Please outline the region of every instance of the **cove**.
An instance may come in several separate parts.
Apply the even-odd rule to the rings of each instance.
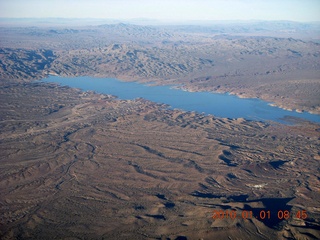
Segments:
[[[143,98],[158,103],[168,104],[171,108],[175,108],[187,111],[194,111],[200,113],[210,114],[217,117],[228,118],[244,118],[248,120],[265,121],[269,120],[287,124],[290,124],[283,119],[286,117],[293,117],[300,118],[314,122],[320,123],[320,115],[312,114],[304,112],[300,113],[294,111],[290,111],[270,106],[267,102],[257,99],[244,99],[233,95],[207,92],[189,92],[167,86],[149,86],[134,82],[125,82],[112,78],[77,77],[66,77],[50,76],[41,82],[53,82],[61,85],[75,88],[79,88],[85,91],[91,90],[101,93],[114,95],[121,99],[130,100],[137,98]]]

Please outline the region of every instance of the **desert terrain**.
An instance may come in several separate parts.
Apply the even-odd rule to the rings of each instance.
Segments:
[[[204,91],[227,92],[243,97],[260,98],[282,108],[301,111],[306,111],[319,114],[319,87],[320,33],[318,25],[303,26],[287,23],[275,22],[273,28],[268,25],[263,29],[263,23],[257,31],[255,25],[245,26],[224,27],[219,25],[205,28],[187,27],[144,26],[121,23],[82,27],[77,26],[73,27],[59,26],[19,27],[14,25],[9,27],[0,27],[1,40],[0,59],[0,77],[21,79],[21,80],[42,78],[49,73],[64,76],[78,76],[85,75],[105,77],[116,77],[123,80],[146,82],[152,82],[156,84],[178,84],[191,91]],[[287,33],[291,28],[295,30],[291,35]],[[301,36],[306,38],[292,38]]]
[[[242,119],[229,119],[178,110],[169,110],[167,106],[142,99],[122,100],[111,96],[34,81],[49,75],[115,77],[123,80],[157,84],[178,84],[191,91],[207,91],[230,92],[243,97],[256,97],[273,102],[279,107],[319,113],[319,43],[298,27],[297,35],[285,33],[279,24],[272,28],[268,25],[264,31],[252,29],[235,32],[222,26],[216,29],[166,26],[144,26],[120,23],[91,26],[31,26],[25,27],[1,25],[0,32],[0,131],[0,239],[320,239],[320,227],[319,124],[292,119],[292,126],[273,122],[259,122]],[[235,219],[226,215],[231,212],[236,213]],[[217,211],[222,211],[225,215],[217,217]]]

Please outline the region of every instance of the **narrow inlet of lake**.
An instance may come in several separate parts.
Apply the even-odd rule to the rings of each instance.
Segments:
[[[258,99],[244,99],[233,95],[207,92],[189,92],[167,86],[149,86],[134,82],[125,82],[110,78],[78,77],[66,77],[51,76],[41,81],[46,82],[51,82],[58,83],[64,86],[69,86],[75,88],[79,88],[85,91],[91,90],[101,93],[115,95],[120,99],[129,100],[137,98],[143,98],[158,103],[168,104],[172,108],[180,109],[184,111],[194,111],[199,113],[210,114],[217,117],[228,118],[244,118],[249,120],[264,121],[269,120],[287,124],[284,117],[294,117],[320,123],[320,115],[312,114],[304,112],[300,113],[270,106],[268,103]]]

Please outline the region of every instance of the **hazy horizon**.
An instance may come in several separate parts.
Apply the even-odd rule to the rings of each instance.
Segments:
[[[19,0],[4,0],[0,2],[0,18],[39,18],[88,19],[118,20],[127,21],[139,19],[170,22],[189,21],[259,21],[263,20],[268,21],[280,21],[278,20],[301,22],[315,22],[320,21],[320,1],[314,0],[285,0],[281,1],[275,0],[266,1],[258,0],[254,1],[246,0],[182,0],[173,1],[165,0],[156,0],[152,1],[142,0],[94,0],[90,1],[80,0],[71,0],[65,1],[61,0],[49,1],[31,0],[27,1]]]
[[[203,26],[203,27],[215,25],[226,26],[230,25],[237,26],[243,26],[259,24],[263,25],[268,26],[268,24],[278,25],[284,27],[286,26],[290,28],[295,27],[307,25],[310,27],[312,26],[320,30],[320,21],[312,21],[306,22],[286,20],[262,20],[258,19],[246,20],[181,20],[167,20],[147,19],[143,18],[121,19],[93,18],[53,18],[55,17],[47,18],[40,17],[38,18],[0,18],[0,22],[1,26],[49,26],[64,27],[71,26],[75,27],[88,26],[88,25],[93,26],[105,25],[124,24],[146,26]]]

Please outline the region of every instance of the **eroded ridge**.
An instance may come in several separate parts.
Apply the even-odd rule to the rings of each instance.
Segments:
[[[16,83],[2,81],[0,85],[1,110],[0,155],[0,213],[1,218],[0,235],[2,239],[20,238],[46,239],[50,236],[57,238],[81,237],[86,238],[156,239],[184,237],[188,239],[235,238],[240,235],[247,239],[306,238],[319,238],[320,215],[319,210],[319,177],[316,170],[319,165],[319,125],[308,123],[291,126],[234,119],[224,119],[167,109],[163,106],[140,99],[126,102],[109,96],[41,83]],[[236,211],[239,218],[213,219],[213,212],[218,209]],[[243,211],[251,211],[255,216],[262,211],[270,211],[272,219],[242,218]],[[273,217],[280,211],[289,211],[291,215],[287,220]],[[306,211],[307,217],[302,219],[297,217],[299,211]]]

